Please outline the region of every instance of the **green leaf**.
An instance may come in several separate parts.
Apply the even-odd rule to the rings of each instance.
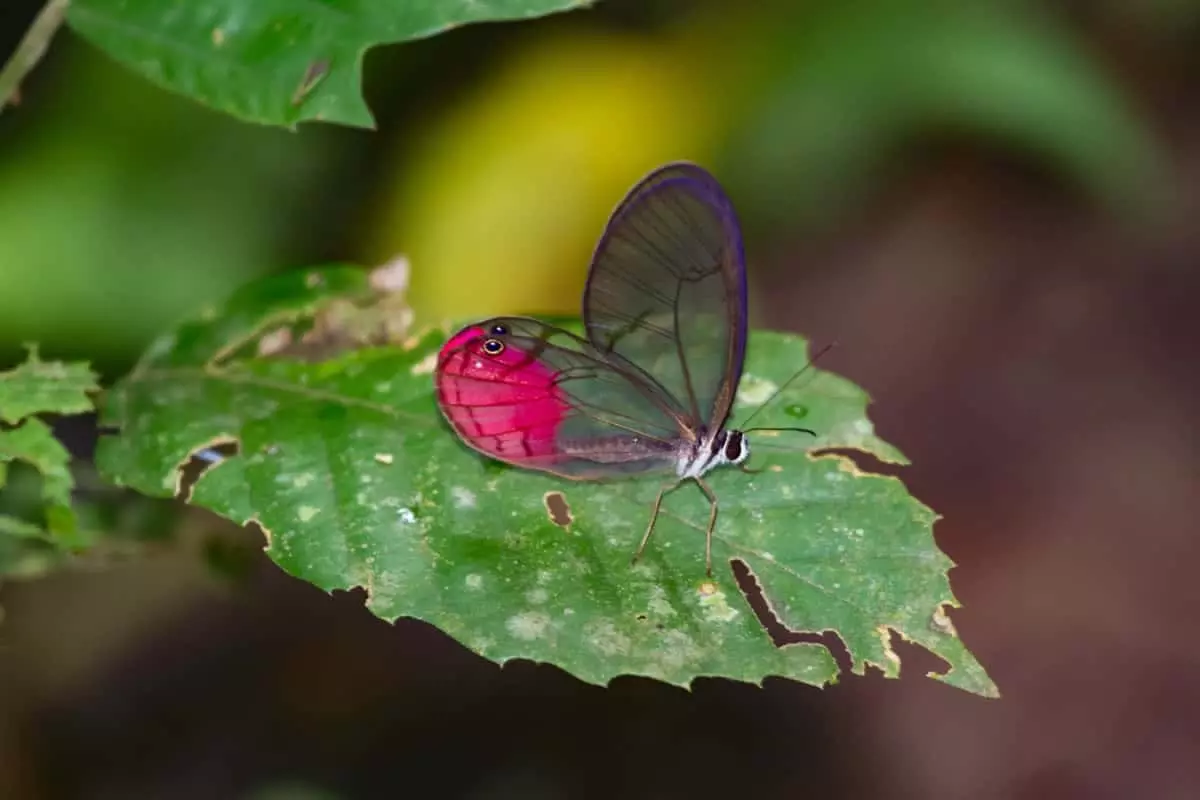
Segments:
[[[26,363],[0,374],[0,421],[17,426],[0,430],[0,489],[7,480],[7,463],[20,460],[34,467],[42,476],[41,494],[45,504],[44,512],[49,533],[46,538],[64,546],[80,544],[77,520],[71,505],[71,493],[74,487],[74,479],[69,468],[70,454],[54,436],[49,426],[40,419],[29,416],[38,413],[79,414],[93,409],[89,394],[98,390],[95,375],[85,363],[42,362],[35,348],[31,348]],[[0,533],[11,537],[28,528],[27,524],[9,517]]]
[[[739,589],[729,563],[737,559],[749,567],[778,620],[794,631],[835,630],[848,645],[856,674],[872,664],[894,677],[901,665],[887,643],[890,630],[939,654],[951,667],[941,680],[992,697],[996,688],[956,635],[944,608],[957,605],[945,576],[952,563],[937,550],[930,531],[935,517],[894,478],[863,474],[842,456],[815,454],[825,448],[855,448],[898,464],[904,456],[874,435],[862,390],[833,374],[812,369],[754,419],[760,426],[804,424],[820,432],[815,441],[787,433],[755,437],[758,476],[722,469],[710,477],[721,508],[714,545],[715,579],[704,578],[703,534],[709,507],[693,486],[672,493],[642,562],[631,568],[629,559],[646,523],[658,481],[572,483],[487,461],[462,445],[442,421],[433,400],[432,373],[445,331],[430,331],[403,344],[349,350],[319,363],[258,354],[261,344],[334,300],[362,300],[367,274],[338,267],[283,276],[245,289],[228,305],[161,338],[107,398],[102,420],[121,432],[102,439],[96,459],[103,475],[151,495],[175,494],[180,469],[197,451],[218,443],[237,443],[238,452],[203,472],[189,499],[238,522],[256,520],[266,532],[269,556],[285,570],[326,590],[365,586],[370,610],[386,620],[408,615],[428,620],[478,653],[500,662],[516,657],[551,662],[590,682],[604,683],[621,674],[641,674],[682,685],[707,674],[755,682],[774,674],[820,686],[835,679],[838,667],[825,647],[812,643],[776,647]],[[805,341],[786,334],[754,331],[735,420],[757,408],[807,359]],[[549,517],[546,495],[561,492],[572,519],[562,527]]]
[[[66,15],[70,27],[126,66],[162,86],[248,121],[288,126],[312,119],[370,128],[374,122],[361,94],[361,63],[366,50],[374,45],[423,38],[469,23],[530,18],[588,5],[590,0],[298,0],[206,0],[202,2],[171,3],[160,0],[73,0]]]
[[[85,363],[69,363],[40,360],[36,349],[31,348],[27,362],[11,370],[0,373],[0,420],[13,424],[35,413],[77,414],[92,411],[92,404],[89,394],[99,390],[95,375]]]
[[[41,527],[11,516],[0,514],[0,578],[27,578],[41,575],[62,561],[64,554],[61,548]],[[0,620],[4,610],[0,607]]]
[[[39,541],[43,542],[50,541],[46,531],[39,526],[21,519],[5,514],[0,514],[0,537],[10,537],[16,539]],[[0,575],[6,571],[0,566]]]
[[[35,467],[42,476],[42,496],[46,504],[45,512],[49,529],[67,539],[72,539],[77,531],[75,516],[70,503],[74,480],[69,468],[70,454],[54,436],[49,426],[39,418],[29,418],[15,428],[8,430],[0,430],[0,463],[23,461]]]

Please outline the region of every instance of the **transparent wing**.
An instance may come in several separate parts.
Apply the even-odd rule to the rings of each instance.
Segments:
[[[537,469],[575,479],[618,477],[674,469],[681,425],[658,389],[636,374],[609,363],[587,341],[568,332],[528,318],[496,318],[470,326],[451,339],[440,355],[437,373],[438,402],[444,415],[466,443],[484,454],[521,467]],[[502,348],[487,344],[490,339],[502,343]]]
[[[642,376],[671,398],[673,411],[687,420],[693,440],[699,427],[719,428],[727,418],[742,369],[747,332],[746,284],[741,232],[731,204],[716,180],[703,167],[678,162],[656,170],[634,187],[614,212],[594,254],[585,292],[583,312],[589,341],[602,356]]]

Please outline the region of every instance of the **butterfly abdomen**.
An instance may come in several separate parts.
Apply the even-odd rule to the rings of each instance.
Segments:
[[[446,342],[439,355],[439,370],[444,378],[438,384],[438,404],[447,420],[470,446],[497,459],[517,464],[529,459],[545,459],[559,452],[554,439],[569,408],[555,382],[555,373],[541,362],[530,358],[515,347],[490,344],[497,341],[480,328],[468,328]]]
[[[579,440],[565,439],[560,440],[560,447],[563,452],[573,457],[585,459],[599,463],[613,463],[642,462],[657,458],[665,460],[672,459],[676,449],[669,443],[637,436],[616,435],[606,437],[592,438]]]

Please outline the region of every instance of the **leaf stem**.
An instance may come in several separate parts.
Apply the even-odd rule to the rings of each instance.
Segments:
[[[11,103],[15,105],[18,100],[20,84],[42,57],[50,41],[64,20],[70,0],[47,0],[14,52],[0,72],[0,114]]]

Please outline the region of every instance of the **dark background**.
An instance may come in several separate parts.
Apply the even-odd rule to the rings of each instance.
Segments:
[[[65,32],[24,88],[22,106],[0,115],[0,348],[10,364],[30,338],[55,357],[92,359],[110,379],[122,374],[155,331],[258,274],[336,259],[374,264],[399,251],[413,259],[412,301],[419,318],[576,309],[588,252],[612,203],[652,165],[678,157],[705,162],[726,182],[746,225],[756,323],[841,343],[822,363],[869,389],[876,429],[914,462],[901,474],[915,495],[945,516],[934,531],[954,561],[955,626],[1001,688],[1003,699],[988,702],[921,677],[937,660],[902,644],[903,680],[848,676],[823,691],[770,678],[760,687],[703,679],[688,692],[629,677],[604,688],[583,685],[550,665],[488,663],[416,620],[387,625],[366,613],[359,593],[329,595],[284,576],[258,553],[259,533],[226,527],[205,513],[129,499],[121,524],[159,526],[163,535],[123,557],[0,588],[0,798],[647,797],[1191,798],[1200,793],[1200,653],[1193,617],[1200,608],[1197,320],[1200,272],[1200,3],[978,3],[969,14],[949,3],[877,0],[847,4],[605,3],[593,10],[522,24],[471,27],[367,57],[367,96],[380,121],[377,133],[305,126],[297,134],[241,124],[146,85]],[[6,8],[2,34],[11,47],[35,4]],[[63,427],[69,445],[86,457],[96,436],[86,423]]]

